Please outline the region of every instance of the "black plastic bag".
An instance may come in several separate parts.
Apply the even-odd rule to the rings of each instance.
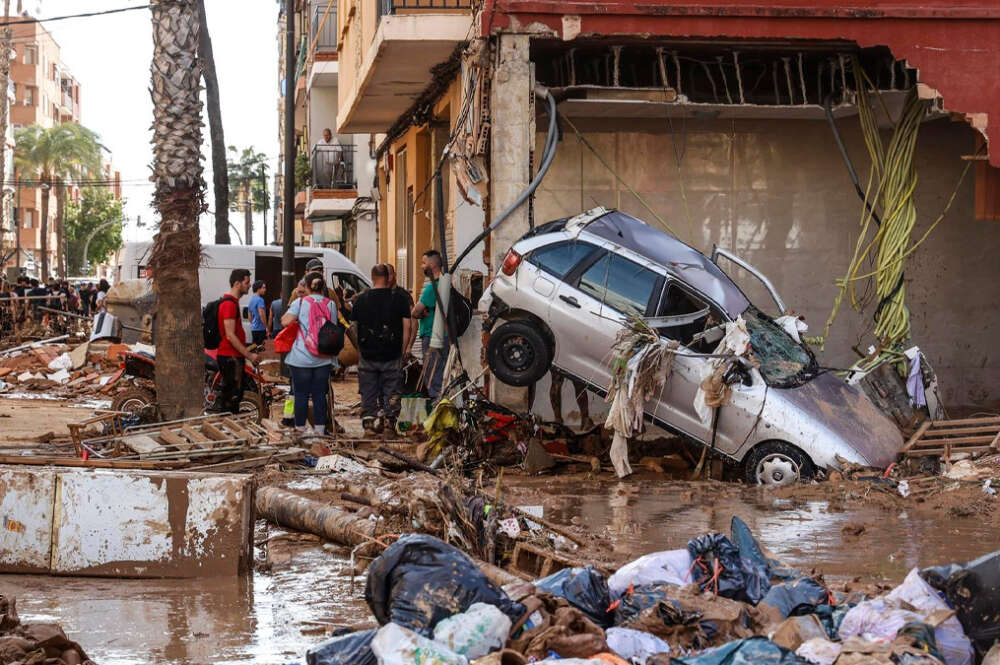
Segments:
[[[309,649],[306,653],[306,665],[375,665],[377,660],[371,648],[371,643],[378,629],[370,629],[350,633],[332,638]]]
[[[409,534],[403,536],[385,550],[369,567],[365,592],[365,599],[379,624],[384,625],[390,621],[427,637],[431,637],[435,626],[440,620],[465,611],[474,603],[479,602],[494,605],[515,622],[524,614],[525,608],[520,604],[510,600],[502,590],[490,581],[474,562],[463,552],[434,537],[423,534]]]
[[[981,658],[1000,637],[1000,621],[997,617],[1000,606],[1000,550],[974,560],[963,566],[955,564],[930,568],[921,571],[921,575],[931,586],[945,594],[950,604],[955,608],[957,617]]]
[[[666,585],[651,584],[633,586],[620,597],[614,612],[614,625],[621,626],[636,618],[641,612],[662,602],[668,602],[665,589]]]
[[[741,518],[734,516],[731,521],[731,537],[739,552],[740,556],[762,566],[765,570],[770,580],[789,581],[801,578],[805,575],[798,570],[787,567],[778,560],[767,557],[749,528]]]
[[[844,617],[850,609],[854,607],[857,603],[852,602],[834,606],[823,604],[817,606],[814,611],[822,624],[828,636],[832,640],[839,640],[839,629]]]
[[[614,614],[608,611],[611,605],[610,593],[605,576],[592,566],[563,569],[547,577],[533,583],[536,589],[565,599],[589,618],[604,629],[613,625]]]
[[[756,561],[742,557],[737,547],[724,535],[717,533],[710,533],[688,541],[687,549],[695,563],[693,570],[693,578],[703,590],[710,591],[724,597],[757,605],[770,588],[770,579],[768,567]]]
[[[783,618],[814,613],[817,607],[828,602],[829,596],[827,589],[811,578],[803,578],[793,582],[784,583],[772,586],[760,602],[774,607],[780,611]]]
[[[706,651],[698,655],[670,659],[671,665],[812,665],[809,661],[797,656],[792,652],[763,637],[752,637],[745,639],[734,641]]]

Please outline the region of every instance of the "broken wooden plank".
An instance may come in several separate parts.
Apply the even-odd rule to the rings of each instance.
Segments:
[[[192,426],[190,425],[185,425],[180,428],[180,433],[186,437],[191,443],[198,444],[208,444],[212,443],[212,439],[210,439]]]
[[[300,459],[305,454],[305,450],[301,449],[296,450],[253,457],[241,460],[202,465],[190,467],[186,470],[194,471],[231,472],[254,468],[268,464],[278,462],[289,461]]]
[[[919,449],[928,446],[939,446],[943,445],[956,446],[961,446],[967,444],[988,444],[992,442],[996,435],[985,435],[983,436],[974,436],[950,438],[929,438],[925,437],[914,446]]]
[[[918,442],[923,435],[932,425],[932,421],[928,419],[923,422],[918,430],[914,433],[903,447],[902,452],[905,453]]]
[[[145,460],[129,460],[99,459],[91,458],[86,460],[75,458],[48,456],[0,456],[0,464],[43,466],[55,466],[124,469],[142,469],[155,470],[181,468],[184,462]]]
[[[192,444],[178,433],[169,429],[169,428],[164,427],[160,429],[159,438],[163,444],[176,447],[181,450],[189,450]]]
[[[200,424],[200,431],[210,439],[216,442],[223,441],[230,441],[233,437],[228,434],[209,422]]]
[[[920,448],[912,449],[907,452],[907,456],[912,457],[966,453],[984,452],[993,450],[992,446],[972,446],[968,447],[960,447],[949,450],[947,447],[925,448]]]

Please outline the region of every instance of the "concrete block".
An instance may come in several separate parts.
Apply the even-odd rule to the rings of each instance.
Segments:
[[[0,509],[11,522],[24,527],[0,533],[0,572],[47,572],[58,574],[129,577],[189,577],[235,575],[248,569],[252,563],[253,482],[250,476],[169,471],[98,470],[30,467],[0,467]]]

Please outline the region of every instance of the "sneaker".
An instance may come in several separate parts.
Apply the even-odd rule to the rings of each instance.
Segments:
[[[283,427],[291,428],[295,427],[294,421],[294,417],[283,417],[280,422]]]
[[[316,425],[313,427],[315,436],[323,437],[326,436],[325,425]]]

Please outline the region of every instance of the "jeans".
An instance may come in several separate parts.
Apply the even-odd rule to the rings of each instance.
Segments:
[[[332,369],[332,365],[324,365],[317,367],[305,368],[290,366],[294,388],[294,394],[295,406],[294,410],[295,426],[300,427],[306,425],[310,397],[313,403],[313,425],[325,427],[328,413],[327,397],[329,388],[329,378]]]
[[[260,345],[266,340],[267,336],[267,330],[251,330],[252,344],[256,345]]]
[[[359,390],[362,401],[362,417],[363,421],[376,418],[379,413],[380,401],[384,404],[383,413],[387,421],[394,422],[398,416],[400,409],[401,375],[401,358],[388,361],[371,361],[361,357],[358,367]]]
[[[238,415],[243,396],[243,384],[245,361],[244,357],[238,357],[218,355],[217,360],[221,377],[219,393],[216,403],[220,411],[227,411]]]
[[[428,394],[432,402],[438,401],[441,397],[443,378],[445,367],[450,349],[450,344],[446,341],[442,349],[434,349],[430,347],[431,337],[420,337],[423,358],[424,370],[423,381],[427,389]]]

